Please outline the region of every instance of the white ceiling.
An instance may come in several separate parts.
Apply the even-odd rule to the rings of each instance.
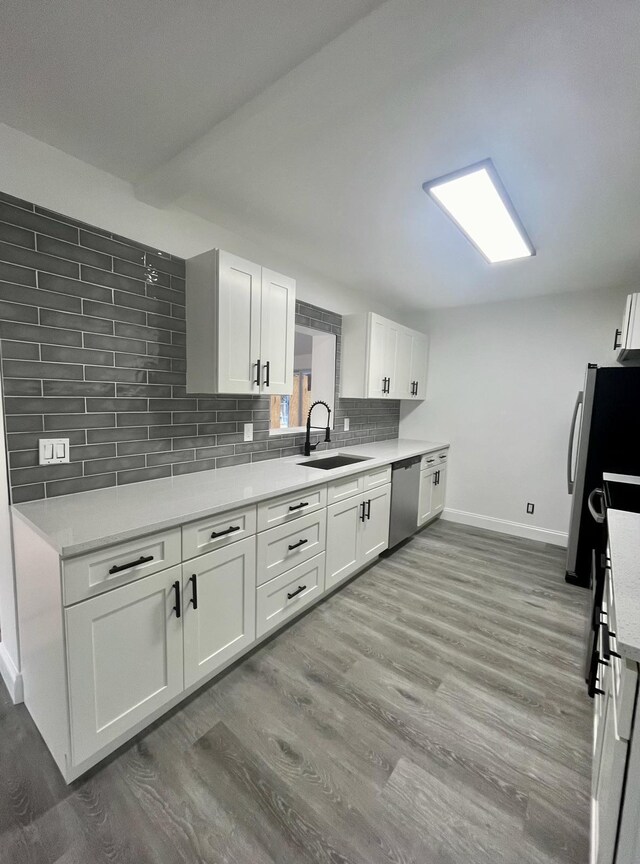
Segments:
[[[98,0],[5,0],[0,9],[0,120],[135,183],[138,196],[159,206],[175,203],[299,260],[329,277],[383,298],[388,305],[425,308],[637,283],[640,278],[640,5],[634,0],[417,0],[233,0],[213,2],[202,0]],[[422,191],[421,182],[491,156],[539,253],[534,259],[489,266]]]

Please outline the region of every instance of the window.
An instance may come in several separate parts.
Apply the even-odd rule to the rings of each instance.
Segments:
[[[271,396],[270,405],[270,434],[304,431],[308,412],[312,403],[319,400],[326,401],[332,410],[330,425],[333,429],[333,417],[335,390],[335,369],[336,335],[302,326],[296,324],[294,350],[294,372],[293,391],[291,395]]]

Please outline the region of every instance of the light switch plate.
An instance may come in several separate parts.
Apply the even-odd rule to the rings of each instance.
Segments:
[[[253,423],[244,423],[244,441],[249,442],[253,441]]]
[[[349,431],[349,429],[350,423],[349,418],[344,418],[344,432]]]
[[[39,439],[39,465],[69,463],[69,439],[64,438],[58,439]]]

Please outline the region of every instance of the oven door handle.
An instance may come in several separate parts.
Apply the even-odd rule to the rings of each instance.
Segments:
[[[589,510],[593,518],[598,524],[602,524],[605,522],[606,514],[606,510],[604,502],[604,491],[600,488],[594,488],[588,496],[588,500],[587,502]],[[602,504],[602,509],[597,511],[595,504],[595,498],[600,497]]]
[[[574,408],[570,430],[567,458],[567,477],[568,493],[573,495],[575,478],[572,476],[574,443],[579,410],[584,400],[584,394],[581,390],[578,394]]]

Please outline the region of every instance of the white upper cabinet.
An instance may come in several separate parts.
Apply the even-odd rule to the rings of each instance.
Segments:
[[[187,321],[187,389],[188,393],[271,394],[292,393],[296,284],[294,280],[224,251],[211,250],[187,261],[186,317]]]
[[[341,384],[340,395],[346,398],[385,398],[414,400],[426,398],[427,351],[428,341],[426,336],[374,313],[364,313],[343,317]]]
[[[640,292],[628,295],[621,329],[615,331],[614,350],[618,350],[617,360],[621,361],[628,360],[636,360],[640,358]]]

